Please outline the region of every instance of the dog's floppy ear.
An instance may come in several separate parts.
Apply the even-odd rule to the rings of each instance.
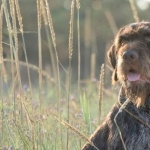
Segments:
[[[108,52],[107,51],[107,56],[110,64],[111,64],[114,69],[115,69],[116,65],[116,59],[115,48],[114,43],[110,48]]]
[[[112,66],[114,70],[112,76],[112,84],[114,84],[118,79],[117,74],[116,61],[116,56],[115,45],[113,44],[110,48],[108,52],[107,51],[107,55],[109,62]]]
[[[117,69],[115,68],[112,75],[112,84],[114,85],[118,80],[117,73]]]

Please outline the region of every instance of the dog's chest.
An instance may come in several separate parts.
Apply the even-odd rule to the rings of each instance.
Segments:
[[[133,116],[125,111],[121,112],[117,117],[116,121],[119,128],[119,130],[118,130],[114,121],[114,117],[110,118],[110,120],[114,123],[110,123],[110,130],[111,132],[109,136],[108,149],[109,150],[124,150],[125,148],[124,148],[122,143],[124,142],[126,148],[126,150],[150,150],[150,115],[144,111],[143,110],[137,111],[135,108],[134,112],[132,107],[131,111],[132,110],[131,112],[129,107],[129,110],[132,114]],[[120,135],[119,133],[120,131]],[[121,139],[122,137],[122,141]]]

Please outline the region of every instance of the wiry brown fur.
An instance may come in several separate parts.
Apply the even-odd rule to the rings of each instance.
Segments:
[[[150,24],[146,22],[142,22],[144,23],[139,23],[138,25],[134,24],[128,25],[121,29],[117,35],[114,43],[110,50],[108,52],[108,58],[114,69],[114,71],[112,79],[113,83],[114,83],[119,80],[123,86],[126,92],[126,97],[131,99],[137,106],[144,105],[146,96],[150,91],[150,84],[145,82],[144,80],[136,83],[131,84],[127,81],[126,77],[128,72],[131,70],[133,70],[140,73],[142,77],[147,79],[150,80]],[[124,61],[122,58],[123,53],[129,50],[133,50],[138,54],[139,58],[135,61],[134,62],[130,61]]]
[[[118,101],[114,106],[111,111],[108,115],[105,122],[94,132],[90,139],[99,150],[124,150],[123,141],[127,150],[150,150],[150,22],[140,22],[138,23],[134,23],[124,26],[126,27],[121,28],[116,37],[113,44],[108,52],[108,59],[114,70],[112,77],[112,82],[114,83],[118,81],[121,83],[122,87],[121,93]],[[114,119],[119,110],[121,106],[128,98],[132,101],[127,104],[126,108],[121,111],[117,116],[116,120],[119,127],[121,131],[122,139],[116,126]],[[140,74],[140,79],[132,82],[128,78],[128,74],[133,72]],[[86,143],[82,150],[97,150],[88,143]],[[131,54],[126,55],[129,50]]]

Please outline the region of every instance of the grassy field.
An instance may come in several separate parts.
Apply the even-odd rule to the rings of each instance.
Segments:
[[[76,91],[70,93],[69,104],[70,111],[69,112],[69,124],[68,121],[68,104],[67,99],[65,95],[65,91],[60,101],[60,105],[57,104],[56,92],[51,85],[42,92],[42,102],[41,106],[37,89],[33,90],[32,99],[30,96],[30,89],[27,88],[23,90],[23,94],[18,91],[12,93],[10,88],[8,91],[8,94],[2,97],[1,98],[0,106],[1,112],[1,130],[0,134],[1,138],[0,144],[2,149],[6,148],[19,149],[19,150],[23,149],[27,150],[36,149],[56,150],[63,149],[71,149],[80,149],[82,145],[86,142],[85,135],[87,139],[91,134],[96,129],[99,124],[99,117],[101,117],[100,122],[105,119],[106,114],[111,108],[116,99],[116,96],[106,96],[104,93],[104,99],[102,103],[101,110],[101,116],[99,116],[98,97],[97,89],[97,85],[90,84],[85,86],[87,87],[83,89],[80,95],[80,100],[76,95]]]
[[[105,118],[108,112],[117,99],[117,89],[108,88],[104,88],[104,68],[107,68],[103,66],[102,67],[100,75],[100,79],[93,81],[87,81],[83,83],[80,79],[80,46],[79,15],[80,5],[79,1],[72,1],[71,7],[70,18],[69,47],[69,69],[64,71],[66,74],[66,80],[62,79],[60,69],[60,64],[57,52],[57,46],[55,40],[56,38],[48,2],[47,0],[37,0],[38,36],[39,67],[28,63],[28,58],[26,57],[25,62],[19,61],[18,42],[18,29],[22,39],[24,55],[26,56],[26,48],[24,40],[24,32],[20,8],[17,0],[10,0],[8,4],[6,0],[2,0],[0,15],[0,88],[1,86],[0,95],[0,109],[1,113],[0,118],[0,149],[3,150],[79,150],[87,140],[88,138],[98,126]],[[54,76],[50,76],[42,67],[41,29],[42,20],[44,20],[45,27],[49,29],[48,39],[53,39],[48,43],[52,43],[53,51],[54,52],[52,58],[55,58],[52,62]],[[79,55],[78,64],[78,80],[73,82],[71,78],[71,67],[73,47],[73,40],[74,10],[76,7],[77,3],[78,29],[78,57]],[[2,19],[6,21],[9,38],[9,43],[7,43],[10,48],[10,58],[3,58],[3,37],[2,33],[3,27]],[[22,83],[20,69],[22,66],[26,68],[28,79],[28,85]],[[38,78],[37,85],[32,85],[30,72],[31,70],[38,73]]]

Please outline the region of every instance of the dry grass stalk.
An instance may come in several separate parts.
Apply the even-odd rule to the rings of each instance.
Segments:
[[[137,116],[136,116],[132,113],[127,110],[126,108],[127,104],[132,100],[128,99],[122,104],[120,102],[120,106],[121,106],[116,116],[115,117],[115,121],[116,119],[118,114],[124,110],[125,111],[130,115],[140,122],[146,126],[150,129],[150,127],[147,123]],[[120,91],[119,96],[121,94],[122,90],[121,88]]]
[[[39,57],[39,93],[40,107],[40,111],[42,111],[42,53],[41,38],[41,0],[37,0],[37,13],[38,27],[38,43]]]
[[[10,14],[10,15],[12,19],[12,32],[8,34],[10,34],[10,44],[12,52],[11,53],[11,58],[13,61],[13,56],[14,54],[15,61],[15,65],[17,73],[17,77],[16,75],[17,79],[19,88],[20,95],[23,96],[22,84],[21,80],[20,71],[19,61],[18,52],[19,48],[18,50],[18,41],[17,28],[16,19],[15,4],[14,0],[9,0]],[[22,126],[24,123],[23,110],[23,106],[21,102],[20,105],[20,119]],[[12,87],[13,89],[11,90],[14,90],[15,81],[13,81],[13,85]],[[16,105],[16,102],[14,98],[14,105]],[[15,120],[16,118],[16,113],[15,115]],[[15,112],[15,107],[14,110]],[[24,146],[25,148],[25,145]]]
[[[76,0],[77,15],[77,31],[78,45],[78,100],[80,100],[80,82],[81,78],[80,80],[81,76],[81,56],[80,41],[80,0]],[[79,140],[80,144],[80,150],[81,148],[81,139]],[[80,125],[79,123],[79,127],[80,129]]]
[[[97,43],[96,39],[96,35],[94,30],[92,30],[92,49],[90,59],[90,66],[91,64],[90,68],[91,82],[94,78],[95,80],[95,76],[96,70],[95,72],[96,68],[96,60],[97,56],[96,58],[97,46],[97,45],[96,41]]]
[[[35,150],[35,135],[34,126],[34,122],[31,117],[29,113],[26,105],[24,101],[26,101],[24,99],[26,98],[19,95],[17,97],[19,101],[23,107],[24,113],[25,111],[26,118],[28,125],[29,128],[32,132],[32,149]]]
[[[81,69],[81,57],[80,42],[80,0],[76,0],[77,14],[77,32],[78,36],[77,34],[78,38],[78,100],[80,97],[80,83]]]
[[[92,25],[91,16],[91,11],[90,9],[86,9],[85,12],[84,27],[84,47],[85,45],[84,52],[84,61],[83,59],[84,63],[84,73],[83,71],[85,79],[88,75],[90,71],[90,69],[88,65],[89,63],[90,56],[91,42],[91,38],[92,30],[91,23]]]
[[[71,7],[71,11],[70,22],[70,26],[69,39],[69,60],[70,62],[72,58],[73,48],[73,29],[74,15],[74,2],[75,4],[74,0],[72,0]]]
[[[47,18],[50,29],[51,34],[54,48],[56,49],[56,38],[53,26],[53,23],[51,15],[50,10],[48,3],[48,2],[49,1],[45,0],[45,4],[47,13]]]
[[[48,24],[47,16],[45,8],[44,0],[41,0],[41,11],[42,15],[45,25],[49,25]]]
[[[6,21],[7,27],[9,34],[12,32],[12,28],[11,25],[8,11],[7,4],[6,0],[3,0],[4,10],[5,17]]]
[[[76,5],[77,9],[80,9],[80,0],[76,0]]]
[[[62,120],[52,113],[52,114],[56,119],[58,121],[64,126],[66,127],[75,133],[79,136],[90,144],[97,150],[100,150],[94,145],[95,144],[91,141],[83,134],[78,130],[72,126],[68,123]]]
[[[37,14],[38,24],[38,28],[41,28],[41,0],[37,0]]]
[[[26,99],[25,101],[26,98],[20,95],[17,95],[17,99],[20,103],[21,105],[22,103],[23,109],[23,110],[25,113],[27,119],[28,127],[31,128],[32,128],[34,121],[32,120],[30,115],[26,106],[28,104],[25,103]]]
[[[60,84],[60,78],[59,65],[59,61],[57,52],[56,47],[56,38],[53,26],[52,17],[51,18],[50,8],[47,0],[45,0],[46,14],[49,27],[51,35],[52,41],[54,47],[56,60],[57,66],[57,72],[56,77],[57,75],[56,79],[57,77],[57,83],[58,87],[57,85],[58,88],[57,93],[58,91],[57,97],[58,95],[58,112],[61,119],[61,109],[60,111],[61,107],[60,102],[61,93],[60,89],[61,91]],[[62,141],[62,135],[61,135],[62,133],[61,128],[61,124],[60,126],[60,141]],[[42,8],[41,0],[40,1],[40,5]]]
[[[92,52],[91,57],[91,74],[90,72],[91,76],[91,79],[92,81],[95,77],[95,72],[96,58],[96,53],[94,52]]]
[[[99,118],[99,123],[100,125],[101,115],[101,109],[102,105],[103,93],[104,77],[104,64],[102,64],[100,72],[100,76],[99,87],[99,116],[98,114]]]
[[[40,111],[40,115],[42,115],[42,110],[43,112],[42,108],[43,104],[42,93],[43,90],[42,85],[43,80],[42,82],[42,52],[41,37],[41,0],[37,0],[37,15],[38,31],[38,44],[39,60],[39,95]],[[42,130],[41,132],[42,125],[42,121],[40,116],[39,120],[40,118],[39,127],[40,125],[39,130],[39,137],[40,145],[40,149],[42,149]]]
[[[19,65],[21,66],[28,67],[30,67],[28,68],[34,71],[37,71],[39,74],[39,67],[36,66],[28,63],[22,62],[24,61],[19,61]],[[55,83],[56,85],[56,83],[53,78],[51,78],[49,74],[43,70],[42,69],[42,73],[43,77],[46,77],[49,81],[50,82]],[[5,62],[15,63],[14,59],[13,61],[10,59],[3,59],[4,63]]]
[[[13,28],[12,34],[14,38],[14,43],[12,42],[13,40],[11,39],[11,44],[15,45],[14,47],[13,45],[12,51],[13,49],[13,53],[15,57],[16,66],[17,74],[19,85],[20,92],[22,93],[22,85],[20,73],[20,70],[18,62],[19,61],[18,52],[18,37],[17,32],[16,17],[15,8],[15,4],[14,0],[9,0],[10,8],[10,12],[12,20],[12,24]]]
[[[125,108],[130,101],[130,99],[127,99],[121,106],[119,109],[119,110],[116,115],[114,119],[115,124],[119,133],[120,138],[122,142],[124,149],[124,150],[128,150],[126,148],[126,146],[124,142],[120,128],[118,125],[117,120],[116,121],[118,114],[119,116],[119,112],[120,114],[124,108],[125,110]]]
[[[150,125],[149,125],[141,119],[133,114],[127,110],[128,109],[123,108],[126,112],[137,120],[146,126],[150,129]]]
[[[3,60],[3,47],[2,40],[3,36],[1,35],[3,35],[2,31],[3,23],[3,7],[4,7],[2,3],[0,13],[0,64],[2,64]]]
[[[48,18],[51,16],[48,16],[48,11],[51,11],[46,9],[45,9],[48,4],[48,2],[46,5],[45,1],[46,0],[41,0],[41,10],[42,18],[44,22],[45,26],[46,34],[48,42],[47,46],[48,46],[50,54],[51,64],[52,62],[53,75],[56,79],[57,77],[57,72],[56,68],[57,70],[56,63],[56,59],[53,52],[51,41],[49,31],[48,32],[49,28],[47,27],[50,27],[50,19],[52,22],[52,19]],[[53,29],[53,31],[50,33],[54,32],[54,31],[53,27],[52,26],[50,30]],[[53,25],[51,22],[51,26]],[[49,24],[48,22],[49,19]],[[54,36],[55,38],[55,35]]]
[[[23,28],[22,17],[19,5],[18,0],[15,0],[16,11],[17,13],[17,18],[19,23],[20,31],[23,32]]]
[[[51,39],[49,31],[50,31],[49,29],[49,25],[48,20],[49,16],[47,16],[47,10],[45,9],[46,7],[45,0],[41,0],[41,6],[42,18],[44,22],[45,26],[45,30],[47,38],[47,44],[49,51],[52,68],[52,72],[51,73],[55,79],[56,81],[57,79],[57,66],[56,66],[57,64],[56,59],[57,59],[53,51]]]
[[[2,63],[2,72],[5,84],[6,82],[7,84],[8,78],[6,68],[4,63]]]
[[[54,47],[56,62],[57,73],[55,73],[55,74],[57,81],[57,88],[58,86],[57,94],[58,98],[57,102],[58,104],[58,108],[57,106],[59,116],[61,119],[61,91],[60,78],[59,63],[58,55],[56,47],[56,38],[53,26],[53,23],[50,11],[49,5],[47,0],[45,0],[46,14],[47,12],[46,16],[47,14],[47,19],[51,35],[52,41]],[[59,127],[60,131],[59,130],[60,134],[60,139],[61,145],[61,149],[63,149],[62,146],[62,128],[60,123],[60,129]],[[54,62],[53,64],[54,67]],[[53,62],[55,61],[51,61]],[[52,55],[52,52],[51,53]]]
[[[133,14],[133,16],[136,22],[139,22],[140,21],[136,7],[134,0],[129,0],[130,4]]]
[[[38,25],[38,43],[39,57],[39,90],[40,104],[42,104],[41,99],[42,101],[42,53],[41,38],[41,0],[37,0],[37,19],[38,23],[37,21]]]
[[[72,59],[73,47],[73,30],[74,16],[74,8],[75,2],[76,1],[72,0],[71,7],[70,21],[70,25],[69,40],[69,66],[68,81],[68,97],[67,99],[68,103],[67,107],[68,113],[67,111],[68,115],[68,119],[67,117],[68,120],[67,120],[69,124],[70,118],[69,116],[70,112],[70,105],[69,107],[70,103],[70,96],[71,82],[71,63]],[[67,129],[67,150],[69,149],[69,132]]]
[[[41,0],[37,0],[37,12],[38,28],[38,43],[39,59],[39,94],[40,110],[40,116],[42,113],[42,108],[43,104],[42,93],[43,90],[42,85],[42,53],[41,38]],[[42,122],[40,119],[39,126],[40,126],[39,129],[39,137],[40,145],[40,149],[42,149],[42,132],[41,130],[42,126]],[[42,117],[38,118],[41,119],[41,118]]]
[[[14,12],[13,11],[13,6],[14,8],[13,4],[13,0],[9,0],[10,12],[10,13],[12,17]]]
[[[25,57],[25,60],[28,64],[28,60],[26,50],[25,42],[23,32],[23,28],[22,17],[19,5],[18,0],[15,0],[15,5],[17,16],[17,17],[19,24],[20,30],[22,37],[23,44],[22,42],[23,46],[23,49]],[[30,89],[30,95],[32,98],[33,93],[32,95],[32,88],[31,81],[30,72],[28,67],[27,65],[27,70],[29,83]]]
[[[4,7],[4,11],[6,23],[9,36],[9,40],[10,44],[8,45],[10,45],[10,49],[11,59],[13,62],[13,48],[14,44],[13,46],[12,33],[12,26],[10,20],[10,14],[8,10],[7,1],[6,0],[2,0]],[[12,91],[14,88],[15,77],[14,76],[16,67],[15,69],[14,64],[15,63],[11,63],[11,67],[12,79]]]
[[[57,93],[58,97],[58,111],[61,118],[61,114],[60,107],[61,107],[60,104],[61,93],[60,80],[60,75],[59,66],[59,62],[58,55],[56,47],[56,39],[54,30],[53,25],[53,23],[50,11],[49,5],[47,0],[45,0],[45,4],[47,16],[48,24],[49,26],[52,39],[52,42],[54,47],[56,60],[57,74],[56,73],[57,78],[56,76],[57,80],[58,88],[58,95]]]

